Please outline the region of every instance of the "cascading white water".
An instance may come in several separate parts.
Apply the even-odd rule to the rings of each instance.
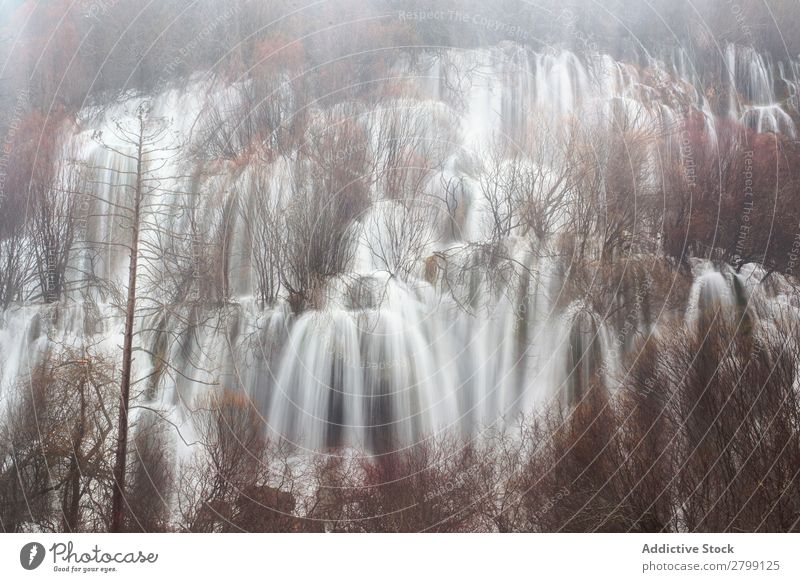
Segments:
[[[759,53],[751,47],[732,44],[728,44],[725,51],[725,63],[728,75],[729,91],[728,115],[740,120],[758,132],[781,132],[793,139],[797,137],[797,129],[793,119],[784,108],[781,102],[796,98],[797,88],[797,76],[787,77],[785,65],[781,63],[779,67],[774,66],[768,57]],[[784,95],[779,95],[775,75],[777,71]]]
[[[444,141],[425,153],[441,162],[427,179],[418,205],[385,198],[386,185],[378,181],[372,186],[370,206],[354,226],[356,250],[348,272],[328,283],[323,306],[292,315],[285,293],[270,307],[257,301],[251,257],[246,248],[251,236],[239,212],[220,218],[222,209],[265,203],[254,195],[253,180],[263,180],[278,213],[293,195],[291,162],[282,157],[255,168],[221,164],[198,179],[167,177],[201,173],[172,163],[160,170],[171,191],[194,191],[198,197],[198,215],[209,232],[225,221],[228,297],[223,310],[183,304],[139,321],[145,351],[137,353],[134,375],[153,384],[142,396],[171,411],[173,420],[187,432],[186,413],[200,395],[223,386],[247,392],[263,415],[268,433],[311,449],[351,444],[377,450],[396,443],[409,443],[447,429],[470,433],[565,393],[579,398],[575,377],[586,378],[600,369],[615,370],[608,325],[577,297],[563,297],[563,260],[547,251],[547,241],[532,242],[515,230],[501,243],[512,260],[501,277],[480,267],[488,261],[489,245],[477,251],[468,244],[488,241],[488,208],[480,193],[480,161],[497,135],[517,138],[534,110],[553,125],[580,118],[587,123],[606,123],[610,112],[669,129],[689,105],[713,120],[697,79],[686,67],[663,68],[654,60],[649,74],[605,55],[578,56],[568,51],[538,54],[511,44],[492,49],[450,52],[430,59],[418,80],[419,98],[397,100],[390,109],[397,117],[410,108],[424,112],[417,144]],[[110,298],[97,290],[90,305],[75,295],[63,306],[13,306],[0,316],[0,389],[4,395],[31,370],[51,340],[97,343],[110,354],[117,353],[123,323]],[[92,142],[91,134],[111,135],[114,120],[130,119],[136,99],[103,113],[71,139],[84,161],[107,170],[96,176],[98,198],[108,205],[119,202],[131,161]],[[794,132],[775,104],[771,67],[757,55],[728,50],[729,69],[737,88],[744,84],[753,106],[744,112],[732,101],[737,116],[759,115],[755,129]],[[170,118],[179,141],[191,142],[205,103],[229,94],[199,84],[184,93],[170,92],[154,99],[154,114]],[[720,272],[698,275],[689,310],[692,314],[731,301],[730,285]],[[126,234],[108,214],[92,208],[82,245],[92,248],[92,241],[117,242]],[[123,282],[127,265],[124,251],[107,246],[92,268],[97,277]],[[166,198],[146,211],[144,222],[186,232],[188,216],[172,212]],[[443,224],[441,183],[457,178],[461,207],[457,226]],[[389,120],[378,111],[360,111],[356,116],[373,119],[374,143]],[[142,289],[145,297],[182,291],[153,276],[157,288]],[[425,225],[411,242],[403,238],[408,219]],[[142,261],[157,274],[160,257],[144,256]],[[447,270],[433,259],[446,255]],[[171,370],[162,370],[161,360],[170,362]],[[87,272],[88,262],[73,270]]]
[[[704,338],[711,325],[723,324],[731,326],[740,331],[748,331],[752,326],[751,318],[764,316],[763,323],[774,321],[774,314],[767,314],[764,309],[780,308],[780,302],[765,297],[756,273],[763,270],[751,264],[744,265],[739,273],[727,265],[714,265],[708,261],[696,260],[693,268],[695,277],[690,293],[686,315],[688,323]],[[787,288],[779,282],[780,287]]]

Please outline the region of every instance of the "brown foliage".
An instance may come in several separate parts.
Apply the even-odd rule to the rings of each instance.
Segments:
[[[244,395],[228,390],[203,398],[195,415],[195,423],[201,448],[192,460],[182,468],[179,505],[183,527],[191,532],[231,532],[240,531],[284,532],[300,530],[301,522],[295,515],[294,479],[286,447],[269,445],[265,437],[265,428],[254,407]]]
[[[101,531],[106,528],[112,479],[111,470],[115,408],[107,404],[114,401],[111,391],[114,385],[108,361],[83,351],[66,349],[55,357],[37,367],[29,379],[20,383],[16,400],[3,418],[0,442],[0,494],[2,501],[2,526],[7,531],[21,531],[33,523],[46,531]]]

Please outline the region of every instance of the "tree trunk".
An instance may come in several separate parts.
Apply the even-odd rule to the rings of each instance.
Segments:
[[[86,397],[87,383],[84,378],[79,386],[80,406],[78,413],[77,424],[72,432],[71,439],[73,450],[70,460],[70,464],[62,498],[62,529],[66,532],[75,533],[79,526],[82,468],[82,453],[83,441],[86,435],[87,404]]]
[[[128,430],[128,416],[130,395],[134,318],[136,299],[137,266],[143,167],[142,150],[144,131],[144,114],[140,110],[139,115],[140,129],[137,156],[136,186],[134,192],[129,272],[125,318],[124,342],[121,371],[120,400],[116,454],[114,472],[114,487],[112,499],[112,511],[110,532],[120,532],[123,528],[125,516],[125,488]]]

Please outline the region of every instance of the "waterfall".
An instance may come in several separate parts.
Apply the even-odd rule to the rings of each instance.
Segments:
[[[740,332],[748,332],[752,326],[752,318],[757,317],[758,308],[753,306],[757,303],[750,295],[759,294],[761,290],[758,284],[753,282],[750,277],[745,277],[727,265],[715,266],[707,261],[697,261],[694,268],[695,276],[690,293],[687,309],[687,320],[691,326],[695,328],[701,337],[705,336],[710,326],[722,323],[734,327]],[[749,264],[746,270],[750,271],[754,267]],[[763,296],[760,302],[763,304]]]
[[[405,110],[422,111],[424,123],[413,141],[431,167],[416,201],[387,196],[385,182],[370,184],[368,208],[352,224],[353,257],[344,273],[326,282],[319,306],[294,314],[287,291],[281,288],[273,305],[258,301],[250,245],[257,225],[246,223],[247,210],[271,203],[277,217],[285,213],[293,197],[298,151],[244,169],[229,161],[186,168],[186,162],[171,162],[153,170],[173,193],[146,210],[144,222],[187,233],[191,215],[170,205],[187,190],[197,195],[196,217],[206,234],[219,231],[226,252],[212,264],[225,272],[226,288],[205,305],[187,301],[188,287],[207,285],[209,281],[171,282],[160,278],[162,256],[143,255],[143,267],[152,271],[151,287],[142,289],[146,314],[138,319],[144,350],[136,354],[134,375],[150,382],[140,397],[171,411],[172,421],[189,433],[189,415],[200,395],[224,387],[246,391],[262,415],[267,433],[311,450],[351,445],[374,450],[416,442],[444,430],[470,434],[553,400],[575,402],[598,376],[609,389],[622,356],[609,348],[614,327],[565,284],[566,259],[553,250],[555,240],[537,241],[520,227],[510,229],[504,241],[491,240],[488,203],[480,194],[480,169],[491,141],[500,135],[515,139],[526,134],[525,122],[534,110],[548,121],[542,132],[578,119],[588,124],[609,124],[620,116],[667,131],[693,107],[707,119],[706,130],[714,137],[713,117],[697,76],[680,57],[667,66],[653,59],[646,70],[603,54],[578,55],[566,50],[539,53],[508,43],[494,48],[429,55],[421,70],[402,72],[416,82],[416,95],[387,103],[397,117]],[[98,284],[88,296],[75,292],[62,304],[13,306],[0,315],[0,397],[27,376],[52,343],[87,342],[112,355],[118,352],[123,325],[114,297]],[[99,206],[120,204],[134,169],[123,145],[112,140],[115,150],[101,148],[91,136],[113,136],[114,123],[130,121],[139,99],[133,98],[106,111],[85,111],[77,132],[68,139],[82,162],[104,170],[93,175],[94,196],[77,246],[88,251],[70,269],[74,277],[90,271],[98,278],[123,284],[128,261],[123,248],[111,244],[125,241],[126,230]],[[781,131],[794,137],[795,126],[774,91],[776,67],[759,54],[729,44],[725,56],[730,83],[747,101],[742,104],[731,91],[729,114],[760,131]],[[153,114],[169,119],[178,143],[191,145],[210,104],[233,100],[231,91],[198,81],[183,92],[171,91],[153,98]],[[708,268],[695,276],[686,316],[693,322],[742,304],[734,274]],[[379,111],[357,110],[352,116],[373,128],[366,141],[373,149],[390,119]],[[459,209],[450,225],[441,183],[459,184],[452,201]],[[154,247],[163,243],[151,232],[145,240]],[[559,170],[525,163],[547,175]],[[424,225],[412,234],[404,228],[410,222]],[[258,198],[259,186],[270,194],[269,201]],[[779,68],[780,80],[789,76],[790,68]]]
[[[729,87],[728,115],[741,121],[758,132],[781,132],[793,139],[797,137],[797,129],[794,121],[784,108],[781,102],[795,96],[797,79],[796,74],[789,78],[785,77],[786,69],[784,64],[774,65],[767,56],[761,54],[751,47],[729,43],[725,50],[725,64],[727,71]],[[784,95],[778,95],[778,80],[783,86]]]

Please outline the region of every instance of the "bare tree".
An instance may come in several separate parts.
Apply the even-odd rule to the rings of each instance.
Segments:
[[[323,522],[326,531],[349,532],[435,532],[478,531],[480,502],[477,485],[480,468],[477,464],[472,446],[448,436],[441,436],[405,450],[389,452],[373,458],[358,452],[331,458],[317,465],[314,509],[308,517]]]
[[[577,152],[579,135],[575,124],[554,124],[537,116],[528,122],[527,129],[519,140],[497,139],[490,148],[480,168],[479,178],[480,192],[487,209],[488,235],[492,241],[502,240],[513,234],[524,236],[532,234],[541,242],[556,232],[562,230],[568,222],[568,215],[576,194],[575,190],[585,170],[579,162]]]
[[[130,530],[146,532],[159,532],[168,531],[171,526],[171,505],[174,501],[172,494],[174,460],[169,447],[168,429],[172,428],[157,415],[149,411],[143,411],[136,424],[134,437],[132,441],[132,451],[134,458],[130,472],[130,477],[126,500],[130,514],[128,520]]]
[[[124,304],[122,308],[124,323],[119,400],[119,412],[116,433],[117,440],[114,469],[114,490],[112,501],[111,531],[122,531],[125,520],[125,499],[128,452],[129,414],[137,317],[137,292],[140,285],[140,263],[147,261],[157,250],[144,239],[143,232],[158,226],[168,205],[165,200],[172,192],[165,184],[166,179],[160,173],[174,157],[175,144],[171,142],[168,122],[150,116],[149,104],[145,102],[137,107],[133,122],[116,121],[112,130],[113,140],[96,135],[104,149],[125,162],[124,168],[90,168],[95,174],[110,175],[113,182],[104,182],[100,177],[94,182],[107,188],[116,187],[123,193],[113,200],[94,195],[102,208],[97,214],[113,219],[125,234],[113,241],[103,240],[89,242],[101,246],[111,245],[125,249],[128,254],[127,283],[124,287]]]
[[[644,108],[639,107],[632,113],[626,110],[614,111],[604,123],[588,126],[581,133],[580,144],[576,152],[576,160],[581,166],[575,197],[571,206],[572,220],[572,231],[579,241],[575,246],[583,257],[590,250],[589,260],[600,258],[608,263],[619,252],[629,250],[634,244],[651,244],[660,228],[660,217],[655,215],[655,197],[661,189],[653,164],[653,149],[658,133],[658,127]]]
[[[67,292],[70,260],[73,254],[76,230],[77,212],[81,192],[86,190],[86,179],[81,165],[74,162],[74,156],[68,156],[64,162],[58,162],[53,159],[42,160],[46,168],[38,171],[31,183],[29,191],[32,219],[30,227],[37,268],[37,274],[42,297],[45,302],[55,302]]]
[[[108,504],[112,487],[112,453],[114,445],[113,433],[116,423],[115,410],[108,406],[114,384],[113,367],[108,359],[95,354],[93,349],[58,348],[36,368],[29,379],[21,381],[17,391],[17,400],[5,415],[0,441],[3,455],[0,465],[0,480],[5,509],[2,519],[7,530],[19,529],[26,523],[34,523],[48,531],[97,531],[105,528],[108,522]]]
[[[244,223],[251,249],[252,269],[256,294],[264,305],[275,304],[281,290],[281,279],[286,259],[287,252],[285,239],[287,226],[283,215],[286,202],[282,199],[281,192],[270,189],[268,181],[270,177],[267,173],[256,170],[249,177],[247,199],[237,201],[239,213]]]
[[[432,204],[432,200],[418,198],[378,202],[362,222],[364,230],[365,246],[369,251],[373,262],[377,268],[406,281],[418,271],[424,257],[436,241],[435,225],[434,221],[439,209]]]
[[[344,272],[352,263],[357,231],[352,226],[370,204],[367,176],[368,143],[364,128],[357,120],[356,111],[345,110],[326,113],[310,128],[301,152],[305,156],[294,161],[291,198],[286,210],[287,232],[287,254],[281,280],[282,286],[288,291],[289,301],[295,311],[323,306],[323,292],[326,282]]]
[[[274,446],[266,441],[264,425],[254,407],[244,394],[228,390],[224,390],[216,394],[210,394],[202,400],[193,419],[198,433],[199,449],[191,460],[182,466],[179,505],[184,527],[194,532],[265,531],[294,531],[300,527],[300,521],[295,514],[296,495],[293,488],[297,480],[289,460],[289,449],[282,445]]]
[[[11,303],[22,300],[27,285],[32,277],[34,263],[33,255],[30,251],[29,239],[25,236],[26,232],[25,223],[15,221],[0,227],[0,309],[4,310],[8,308]]]

